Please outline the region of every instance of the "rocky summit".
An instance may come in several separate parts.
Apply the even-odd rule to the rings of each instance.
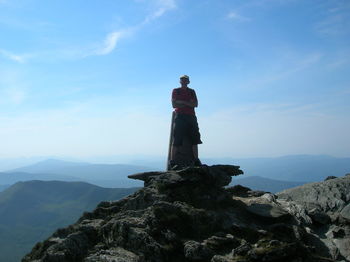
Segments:
[[[276,195],[260,191],[254,191],[242,186],[226,187],[231,181],[232,177],[243,173],[238,166],[223,165],[186,168],[178,171],[158,172],[150,172],[133,175],[129,178],[144,180],[144,188],[117,202],[101,202],[93,212],[85,213],[74,225],[58,230],[47,240],[37,244],[29,254],[24,257],[22,261],[68,262],[72,261],[97,262],[150,262],[207,261],[216,262],[287,261],[295,262],[350,261],[350,176],[329,179],[323,182],[310,184],[284,191]]]

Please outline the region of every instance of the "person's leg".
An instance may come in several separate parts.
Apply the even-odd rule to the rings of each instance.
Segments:
[[[184,128],[184,124],[182,118],[177,115],[176,115],[174,120],[173,141],[170,154],[170,160],[169,164],[170,168],[172,168],[177,165],[176,161],[176,156],[178,152],[179,148],[179,146],[181,146],[183,138]]]
[[[200,134],[198,124],[197,119],[194,115],[191,119],[191,127],[190,129],[192,144],[193,142],[192,149],[194,160],[194,165],[197,166],[201,166],[202,164],[200,160],[199,159],[198,148],[198,144],[201,144],[202,142],[200,138]]]

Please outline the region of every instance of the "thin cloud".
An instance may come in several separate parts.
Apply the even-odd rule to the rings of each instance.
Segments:
[[[106,37],[102,45],[94,50],[91,55],[106,55],[111,53],[116,49],[117,45],[122,39],[130,36],[147,24],[148,24],[161,17],[166,13],[171,10],[176,8],[176,4],[174,0],[157,0],[156,3],[156,10],[151,13],[140,23],[134,26],[125,28],[120,30],[109,33]]]
[[[238,14],[237,12],[233,11],[232,11],[228,13],[226,17],[229,20],[233,20],[242,22],[246,22],[251,20],[251,19]]]
[[[335,7],[328,9],[322,21],[318,22],[315,26],[316,32],[322,35],[327,36],[333,36],[346,35],[350,33],[350,23],[348,18],[350,11],[350,4],[343,1],[339,1]]]
[[[79,59],[91,56],[101,56],[111,54],[117,47],[121,40],[130,37],[149,23],[153,22],[166,14],[167,12],[176,8],[176,0],[156,0],[152,2],[153,4],[153,11],[148,14],[141,22],[133,26],[130,26],[113,31],[108,33],[100,43],[90,44],[83,46],[72,46],[68,48],[57,50],[49,50],[36,52],[35,55],[37,58],[44,57],[47,59]],[[28,61],[28,59],[34,56],[33,54],[16,54],[0,48],[0,55],[17,63],[24,63]],[[6,0],[0,0],[0,4],[8,2]]]
[[[15,54],[6,50],[2,49],[0,49],[0,55],[15,62],[21,63],[25,63],[26,62],[28,58],[32,57],[32,55],[27,54],[21,55]]]
[[[141,25],[146,24],[153,21],[162,16],[167,12],[177,7],[175,1],[173,0],[158,0],[157,3],[157,9],[145,18]]]
[[[106,37],[104,42],[103,45],[94,52],[97,55],[106,55],[110,53],[115,49],[117,44],[121,39],[127,35],[124,31],[114,31],[116,32],[109,33]]]
[[[350,58],[345,56],[346,57],[340,58],[339,58],[329,63],[328,66],[329,69],[333,69],[333,70],[341,68],[347,66],[350,62]]]
[[[254,80],[249,82],[245,85],[245,88],[252,88],[263,87],[280,80],[286,79],[291,76],[302,71],[307,69],[319,63],[323,57],[323,53],[312,53],[300,58],[293,62],[284,62],[283,68],[279,65],[276,70],[271,70],[267,75],[263,75],[260,77],[258,77]]]

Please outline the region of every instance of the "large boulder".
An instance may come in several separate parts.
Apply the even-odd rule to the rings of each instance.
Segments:
[[[296,188],[288,189],[277,194],[279,202],[283,205],[288,206],[293,205],[295,207],[295,217],[299,212],[299,221],[306,226],[314,237],[310,238],[310,242],[317,246],[317,242],[327,247],[322,249],[328,251],[323,254],[328,254],[334,259],[338,259],[343,258],[350,262],[350,176],[346,175],[343,177],[333,177],[323,182],[307,184]]]
[[[61,261],[70,262],[82,261],[89,262],[101,261],[116,262],[157,262],[200,261],[205,262],[224,261],[228,262],[285,261],[312,262],[321,261],[341,261],[347,258],[346,249],[348,245],[346,238],[349,232],[343,226],[332,224],[334,220],[318,220],[326,222],[313,225],[312,216],[301,202],[287,200],[275,195],[259,191],[255,192],[243,187],[225,188],[231,181],[232,177],[243,173],[238,166],[218,165],[189,168],[177,171],[161,172],[151,172],[132,175],[130,178],[144,181],[145,187],[120,201],[100,203],[93,212],[85,213],[74,225],[58,230],[48,239],[36,245],[22,261],[51,262]],[[333,246],[323,242],[321,236],[328,225],[328,235],[334,237]],[[348,213],[345,208],[343,220],[345,221]],[[323,183],[328,183],[338,179],[333,179]],[[322,254],[318,250],[325,250]]]

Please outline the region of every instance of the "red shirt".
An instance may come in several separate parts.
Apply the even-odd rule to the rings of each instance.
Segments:
[[[172,100],[181,100],[190,102],[192,100],[197,101],[197,99],[196,94],[194,90],[189,88],[174,88],[172,92]],[[195,115],[195,111],[193,107],[191,107],[185,106],[187,107],[175,108],[175,112],[177,113],[186,114]]]

